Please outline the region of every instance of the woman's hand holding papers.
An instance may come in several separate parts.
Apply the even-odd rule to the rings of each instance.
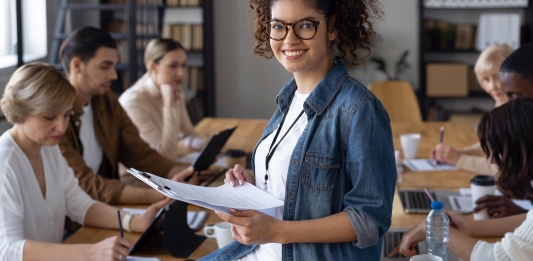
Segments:
[[[250,183],[254,185],[255,185],[255,179],[249,174],[247,172],[243,166],[238,164],[236,164],[234,168],[229,170],[228,171],[224,180],[224,183],[229,183],[233,186],[238,185],[243,185],[245,181],[246,182]]]
[[[280,243],[277,237],[279,230],[274,228],[280,227],[275,223],[281,221],[255,210],[240,210],[230,209],[231,216],[223,213],[216,212],[219,217],[232,224],[232,235],[235,240],[245,245],[256,244],[276,243]]]
[[[457,163],[461,155],[461,153],[452,147],[446,144],[440,143],[439,143],[431,150],[430,154],[430,158],[436,160],[436,161],[445,163],[450,164],[455,166]]]
[[[218,172],[216,171],[218,170],[210,168],[209,169],[198,172],[194,170],[194,169],[191,165],[184,170],[172,176],[171,180],[178,182],[190,184],[194,185],[198,185],[201,182],[206,180]]]

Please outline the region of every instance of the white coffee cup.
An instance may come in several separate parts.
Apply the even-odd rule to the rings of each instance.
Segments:
[[[416,157],[417,155],[418,148],[420,143],[421,135],[419,134],[404,134],[400,136],[400,140],[403,151],[403,155],[405,159],[412,159]]]
[[[227,222],[220,222],[214,225],[206,225],[204,228],[204,233],[206,237],[212,238],[216,238],[216,239],[219,249],[222,248],[227,245],[234,241],[231,231],[231,224]]]
[[[425,254],[419,254],[421,255],[416,255],[410,258],[410,261],[442,261],[443,259],[441,257],[433,255]]]
[[[486,195],[494,195],[496,188],[496,183],[493,177],[484,175],[478,175],[471,179],[472,202],[474,207],[476,206],[475,202],[480,198]],[[487,208],[473,214],[474,220],[480,220],[490,218],[487,212]]]

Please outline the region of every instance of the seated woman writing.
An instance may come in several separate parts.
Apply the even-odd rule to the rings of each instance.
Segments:
[[[41,63],[30,63],[21,67],[14,72],[5,89],[3,97],[0,102],[1,108],[6,117],[14,126],[0,137],[0,214],[0,260],[18,261],[23,260],[125,260],[132,245],[129,240],[117,236],[109,238],[95,244],[61,245],[64,229],[65,215],[84,225],[107,228],[118,228],[117,209],[106,204],[92,200],[78,185],[78,181],[62,155],[57,144],[67,127],[76,95],[75,89],[53,66]],[[126,230],[141,232],[146,229],[157,213],[168,201],[162,201],[149,207],[144,216],[122,213],[123,223]]]
[[[505,59],[515,50],[507,45],[495,45],[484,50],[479,57],[476,62],[474,69],[477,79],[480,85],[495,101],[495,108],[507,102],[507,97],[501,89],[499,78],[500,67]],[[457,166],[458,168],[479,174],[492,175],[497,175],[498,169],[496,165],[487,160],[478,143],[468,147],[459,149],[454,148],[447,144],[443,143],[439,143],[431,150],[430,157],[438,161]]]
[[[483,151],[487,154],[489,159],[497,165],[500,171],[498,176],[497,183],[506,195],[516,199],[533,198],[533,162],[529,159],[533,159],[533,137],[531,133],[533,126],[533,99],[525,98],[519,98],[494,109],[482,118],[478,128],[478,134]],[[450,228],[448,248],[464,260],[530,260],[533,252],[533,210],[530,210],[522,224],[513,232],[506,233],[504,238],[499,242],[492,244],[472,238],[454,228]],[[418,224],[403,236],[401,241],[390,255],[399,252],[409,257],[416,254],[414,247],[419,242],[425,239],[425,221]],[[452,226],[456,228],[456,218],[452,218]]]

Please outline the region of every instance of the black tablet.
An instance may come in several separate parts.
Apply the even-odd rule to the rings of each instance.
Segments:
[[[208,169],[209,167],[214,161],[216,157],[224,146],[227,141],[237,127],[236,125],[235,127],[228,129],[222,131],[212,136],[206,146],[202,150],[196,159],[191,164],[196,171],[200,171]]]
[[[156,215],[156,216],[149,226],[144,232],[139,239],[130,250],[130,253],[133,253],[142,247],[148,240],[162,232],[163,222],[165,214],[167,211],[169,207],[169,205],[168,205],[164,207],[160,209],[160,210]]]

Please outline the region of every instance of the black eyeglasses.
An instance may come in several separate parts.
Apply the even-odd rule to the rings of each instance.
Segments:
[[[294,23],[288,23],[280,21],[271,21],[264,24],[266,28],[267,33],[272,40],[280,41],[286,38],[288,34],[289,28],[293,29],[294,33],[299,39],[304,40],[310,40],[315,36],[317,31],[318,25],[330,18],[320,21],[316,21],[304,18]]]

